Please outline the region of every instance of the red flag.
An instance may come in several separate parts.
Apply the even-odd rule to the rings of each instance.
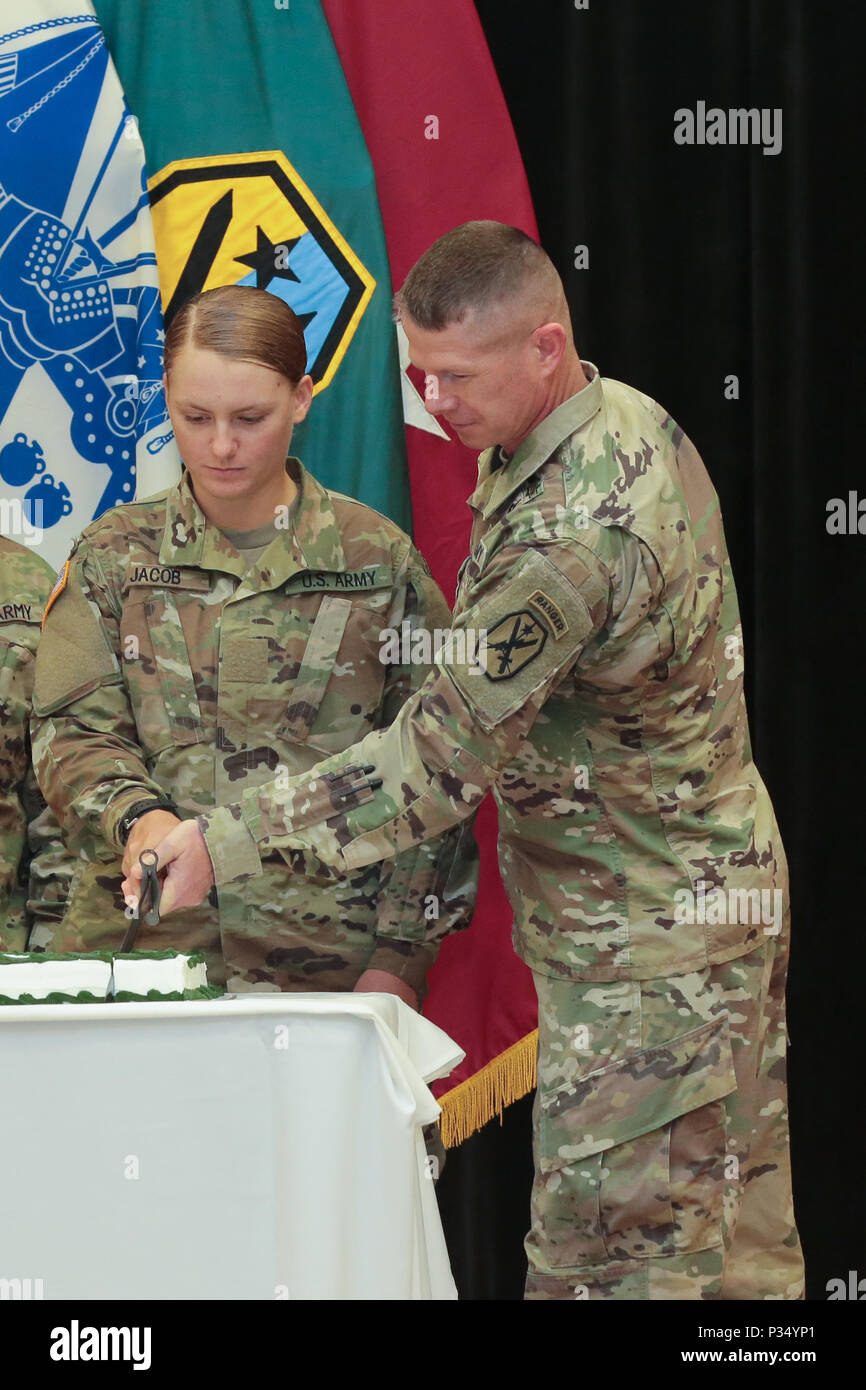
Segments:
[[[382,4],[382,0],[322,0],[375,171],[393,284],[399,288],[412,265],[437,237],[466,220],[490,219],[516,225],[537,239],[537,229],[521,157],[473,0],[440,0],[422,5]],[[512,913],[500,881],[496,857],[496,812],[490,797],[480,811],[476,828],[482,863],[478,905],[471,929],[446,940],[432,973],[424,1014],[450,1034],[468,1053],[460,1068],[435,1086],[443,1108],[442,1129],[446,1144],[458,1142],[535,1084],[537,1008],[530,972],[513,952],[510,937]],[[475,453],[430,431],[432,418],[424,419],[420,377],[412,368],[403,380],[415,540],[449,600],[453,601],[457,571],[468,550],[471,516],[465,502],[478,481]]]

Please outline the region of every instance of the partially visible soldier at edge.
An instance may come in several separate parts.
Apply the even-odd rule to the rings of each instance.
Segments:
[[[753,761],[744,699],[742,629],[717,496],[694,445],[660,405],[578,358],[561,280],[543,250],[514,227],[467,223],[439,239],[414,266],[397,300],[413,363],[431,378],[428,402],[480,456],[471,552],[461,572],[453,627],[488,634],[480,667],[452,641],[393,724],[282,786],[272,783],[174,830],[157,849],[167,868],[166,907],[200,901],[211,885],[252,879],[274,847],[304,848],[343,868],[385,858],[470,814],[492,785],[500,811],[500,861],[515,916],[515,948],[532,969],[539,1000],[538,1086],[534,1114],[534,1176],[527,1299],[801,1299],[804,1266],[793,1212],[787,1124],[785,989],[790,925],[787,864],[769,797]]]
[[[4,536],[0,536],[0,759],[0,953],[39,949],[62,916],[75,863],[62,842],[59,825],[43,800],[32,766],[29,726],[36,654],[43,609],[56,577],[47,563],[30,549]]]

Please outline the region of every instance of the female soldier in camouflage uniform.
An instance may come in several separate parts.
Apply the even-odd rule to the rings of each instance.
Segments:
[[[301,325],[284,301],[264,291],[233,285],[198,294],[174,316],[165,341],[166,396],[184,467],[180,484],[156,496],[112,509],[85,530],[62,572],[46,610],[34,699],[34,755],[39,781],[82,857],[68,910],[51,948],[65,950],[117,946],[128,924],[120,889],[122,855],[131,864],[181,819],[237,800],[240,790],[308,769],[325,754],[343,750],[371,729],[387,726],[428,673],[425,665],[386,665],[379,659],[384,629],[448,628],[451,615],[421,556],[395,524],[359,502],[323,488],[288,451],[294,424],[306,417],[313,395]],[[472,832],[457,828],[388,862],[341,875],[303,851],[270,854],[263,877],[138,932],[136,947],[205,950],[210,978],[245,990],[388,988],[413,1004],[443,934],[468,923],[477,878]]]

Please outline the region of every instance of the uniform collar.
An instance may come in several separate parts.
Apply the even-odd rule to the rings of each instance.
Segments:
[[[289,515],[287,528],[278,530],[276,539],[261,556],[257,567],[267,578],[267,587],[277,587],[299,571],[310,569],[341,571],[346,566],[334,505],[329,494],[295,457],[289,457],[286,465],[299,491]],[[186,565],[232,573],[243,579],[249,579],[245,561],[221,531],[208,521],[195,499],[186,469],[181,480],[168,494],[165,526],[159,557],[161,563]]]
[[[502,462],[495,470],[492,465],[499,451],[497,446],[480,454],[478,487],[469,499],[469,506],[486,518],[499,508],[548,459],[564,440],[589,421],[602,404],[602,383],[598,368],[591,362],[581,361],[588,385],[554,409],[522,442],[509,461]]]

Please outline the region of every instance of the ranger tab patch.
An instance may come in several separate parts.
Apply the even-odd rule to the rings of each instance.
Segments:
[[[561,610],[551,598],[539,589],[534,592],[527,600],[528,604],[534,608],[546,618],[552,630],[552,635],[556,641],[560,640],[569,630],[568,624]]]

